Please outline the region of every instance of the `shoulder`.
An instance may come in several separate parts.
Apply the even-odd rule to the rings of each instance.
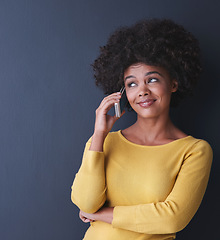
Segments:
[[[188,143],[190,152],[191,151],[200,151],[204,153],[209,153],[207,152],[212,153],[212,149],[210,145],[206,140],[194,138],[195,137],[190,136],[190,138],[188,138]]]
[[[115,131],[109,132],[109,133],[106,138],[105,141],[105,143],[109,143],[116,142],[120,141],[120,129],[119,131]]]
[[[192,162],[197,162],[202,165],[204,164],[207,165],[211,164],[213,157],[213,151],[209,143],[206,141],[202,139],[198,139],[193,137],[190,137],[188,140],[188,146],[186,149],[185,156],[185,160],[189,161],[190,159],[194,161]]]
[[[106,146],[107,145],[114,143],[120,142],[120,129],[119,131],[109,132],[105,139],[104,145]],[[92,136],[87,140],[86,145],[90,146],[89,145],[91,144],[92,140]]]

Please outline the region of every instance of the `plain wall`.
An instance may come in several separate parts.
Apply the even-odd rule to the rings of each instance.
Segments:
[[[180,1],[172,0],[106,0],[0,0],[0,151],[0,240],[57,240],[82,239],[88,225],[81,222],[78,217],[78,208],[71,203],[70,196],[70,188],[75,175],[80,165],[85,142],[93,132],[94,118],[94,112],[104,95],[95,85],[92,70],[90,65],[98,55],[100,45],[104,45],[108,37],[117,27],[132,24],[138,20],[145,18],[170,18],[183,25],[199,39],[202,48],[204,70],[201,79],[194,96],[183,102],[179,108],[172,110],[172,116],[175,123],[187,133],[199,138],[206,139],[214,149],[214,158],[211,175],[207,191],[202,204],[198,212],[186,229],[177,234],[177,240],[194,239],[205,240],[209,239],[218,240],[219,218],[219,190],[220,150],[218,144],[220,140],[220,100],[219,96],[220,84],[219,76],[220,42],[220,1],[184,0]],[[118,121],[113,130],[124,128],[135,121],[135,115],[127,113],[123,118]]]

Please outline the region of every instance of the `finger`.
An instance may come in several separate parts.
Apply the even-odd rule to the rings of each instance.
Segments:
[[[81,214],[79,214],[79,218],[85,223],[91,222],[92,220],[85,217]]]
[[[88,223],[92,221],[92,220],[85,218],[83,222],[86,223]]]
[[[112,108],[115,103],[119,103],[121,98],[121,95],[117,96],[113,96],[110,98],[103,100],[98,109],[102,111],[106,111],[104,112],[106,113]]]
[[[100,105],[100,107],[102,107],[110,102],[112,103],[112,102],[116,101],[117,103],[118,99],[119,101],[121,97],[121,93],[116,93],[112,94],[108,96],[103,99]]]
[[[83,220],[87,217],[84,216],[82,211],[80,209],[79,213],[79,217],[82,221]]]
[[[118,97],[114,97],[116,98],[111,98],[103,101],[98,108],[98,109],[102,110],[106,110],[111,108],[114,104],[115,103],[119,102],[120,100],[120,98]]]
[[[118,93],[114,93],[107,96],[103,98],[102,102],[103,102],[110,99],[115,98],[117,98],[121,96],[121,94],[119,91]]]
[[[114,105],[114,104],[119,102],[119,100],[113,100],[106,102],[101,106],[97,109],[96,110],[96,116],[99,117],[97,116],[107,115],[109,111]]]
[[[126,111],[124,110],[123,110],[120,116],[121,117],[116,117],[116,115],[113,116],[113,121],[115,122],[116,121],[124,115]]]
[[[114,116],[107,115],[108,127],[110,130],[112,127],[119,118],[118,117],[117,118],[115,114]]]

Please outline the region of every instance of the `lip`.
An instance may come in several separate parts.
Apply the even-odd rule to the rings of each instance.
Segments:
[[[137,103],[138,105],[144,108],[147,108],[151,106],[156,100],[157,99],[146,99],[144,100],[143,100]]]

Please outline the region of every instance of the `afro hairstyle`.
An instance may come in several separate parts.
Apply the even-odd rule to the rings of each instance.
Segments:
[[[107,95],[120,90],[124,83],[123,79],[125,70],[131,65],[139,63],[144,63],[148,65],[162,67],[166,69],[170,75],[171,78],[177,80],[178,84],[178,90],[172,94],[171,101],[171,106],[177,106],[182,98],[193,93],[192,91],[200,75],[201,71],[200,50],[198,40],[182,26],[175,23],[171,20],[167,19],[151,19],[147,20],[143,20],[130,27],[121,27],[114,32],[109,38],[105,46],[100,47],[100,54],[92,65],[94,72],[94,76],[96,81],[96,85],[102,88]]]

